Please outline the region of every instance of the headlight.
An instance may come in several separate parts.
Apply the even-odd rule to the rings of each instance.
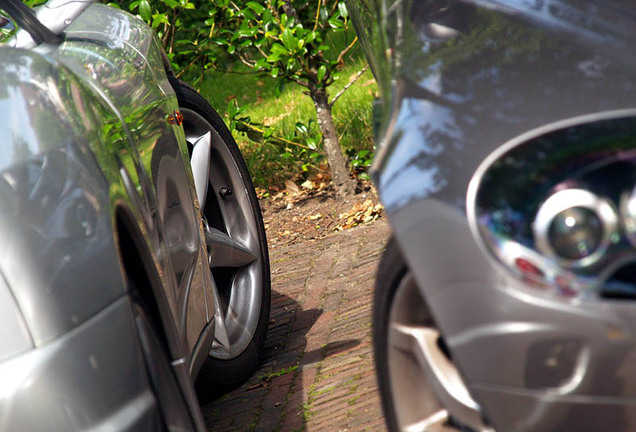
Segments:
[[[607,199],[603,199],[589,191],[581,189],[566,189],[553,194],[540,206],[533,224],[533,229],[537,249],[546,256],[555,259],[564,267],[582,267],[590,265],[599,260],[604,254],[618,233],[618,216],[612,205]]]
[[[636,267],[636,110],[582,117],[530,132],[500,147],[482,163],[470,183],[467,202],[467,213],[473,234],[477,240],[500,264],[530,287],[554,292],[566,297],[595,296],[613,296],[619,286],[621,295],[636,298],[636,279],[624,277]]]

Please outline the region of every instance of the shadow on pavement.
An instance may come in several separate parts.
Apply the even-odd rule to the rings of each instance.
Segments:
[[[311,382],[302,382],[306,371],[315,370],[318,364],[327,357],[349,350],[361,344],[359,339],[346,340],[317,345],[311,342],[310,338],[325,339],[329,326],[323,328],[313,328],[323,314],[323,309],[302,309],[299,303],[290,297],[272,290],[272,305],[268,333],[259,367],[250,380],[238,388],[230,389],[197,389],[207,426],[216,431],[252,431],[293,430],[282,425],[287,422],[295,422],[300,429],[303,424],[302,407],[308,393]]]

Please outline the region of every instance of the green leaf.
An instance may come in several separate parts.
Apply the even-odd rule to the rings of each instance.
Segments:
[[[248,1],[246,4],[246,6],[253,10],[256,14],[261,15],[266,9],[265,7],[253,1]]]
[[[163,3],[170,8],[174,9],[175,8],[179,6],[179,3],[175,0],[162,0]]]
[[[255,68],[260,69],[262,69],[268,67],[267,60],[262,58],[256,61]]]
[[[346,19],[348,16],[348,11],[346,5],[343,1],[340,1],[338,4],[338,9],[340,13],[341,16]]]
[[[139,13],[143,20],[148,21],[150,21],[152,17],[152,11],[149,3],[148,0],[141,0],[139,4]]]
[[[242,28],[237,31],[237,34],[240,39],[241,38],[247,37],[251,37],[255,35],[257,30],[254,28]]]
[[[320,66],[317,72],[317,78],[319,82],[322,82],[324,80],[327,70],[325,65],[324,64]]]
[[[283,44],[288,51],[292,51],[296,48],[298,43],[297,38],[295,38],[291,29],[286,27],[281,35],[281,39],[283,43]]]
[[[343,23],[339,18],[339,14],[334,15],[336,16],[331,17],[328,21],[329,24],[332,28],[337,29],[342,29],[344,28],[344,24]]]
[[[162,13],[160,14],[155,14],[153,15],[152,26],[153,29],[158,27],[159,25],[164,24],[169,24],[168,18],[167,18],[166,14]]]
[[[274,43],[271,47],[270,49],[272,53],[279,54],[287,54],[288,52],[286,48],[282,45],[278,43]]]
[[[329,10],[325,7],[324,6],[320,8],[320,13],[319,11],[320,17],[320,18],[323,22],[327,20],[329,17]]]
[[[318,141],[317,139],[313,137],[309,137],[306,141],[308,147],[313,150],[317,150],[318,146]]]
[[[306,44],[309,44],[313,42],[317,39],[318,35],[318,33],[314,31],[312,31],[305,36],[304,40]]]
[[[275,67],[271,69],[271,75],[273,78],[277,78],[279,74],[279,68],[277,67]]]
[[[240,111],[237,104],[235,100],[232,100],[227,106],[227,114],[229,118],[229,119],[233,120],[235,117],[239,112]]]
[[[307,134],[308,130],[308,129],[307,125],[306,125],[301,122],[297,122],[295,126],[297,131],[302,134]]]

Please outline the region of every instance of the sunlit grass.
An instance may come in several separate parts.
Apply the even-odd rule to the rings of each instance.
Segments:
[[[298,122],[308,124],[311,120],[311,127],[314,132],[318,131],[314,106],[309,96],[303,93],[304,88],[292,83],[279,87],[279,81],[270,78],[253,75],[246,67],[238,66],[230,73],[208,72],[202,81],[200,91],[227,122],[226,108],[234,98],[245,109],[244,113],[254,121],[275,127],[277,136],[292,135]],[[370,71],[366,71],[347,91],[336,103],[333,110],[335,124],[343,149],[351,154],[364,149],[371,150],[373,146],[372,137],[372,115],[371,108],[373,99],[377,94],[377,86]],[[255,184],[262,187],[279,184],[292,177],[305,174],[298,168],[302,164],[295,160],[281,158],[285,146],[256,143],[243,136],[235,134],[254,179]],[[331,98],[338,93],[366,64],[362,58],[349,63],[340,73],[339,78],[329,90]]]

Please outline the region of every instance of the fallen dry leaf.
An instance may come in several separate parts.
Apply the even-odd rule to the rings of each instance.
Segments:
[[[374,204],[372,200],[365,200],[367,201],[357,203],[347,212],[339,214],[339,219],[345,221],[334,227],[335,232],[354,227],[361,224],[370,222],[378,218],[383,210],[383,206],[380,204]]]
[[[296,194],[300,192],[300,188],[293,181],[289,180],[288,179],[285,183],[286,188],[288,193],[291,194]]]

